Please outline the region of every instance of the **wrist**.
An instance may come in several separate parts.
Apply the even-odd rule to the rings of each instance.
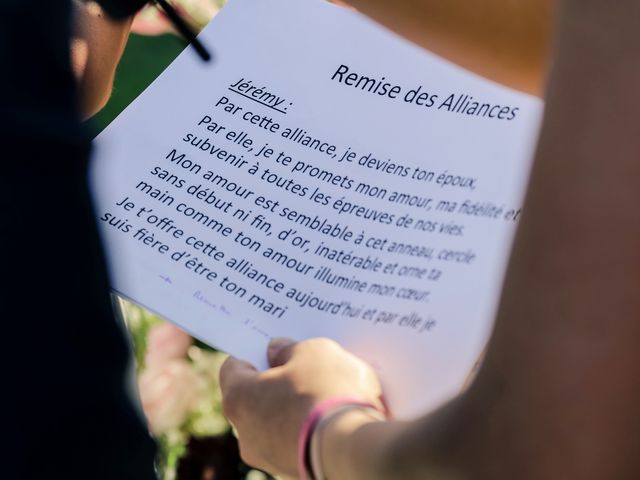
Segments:
[[[369,480],[381,480],[385,478],[381,472],[387,470],[382,467],[387,456],[386,452],[397,429],[397,424],[384,420],[380,413],[372,409],[364,408],[350,408],[333,417],[318,430],[316,440],[319,444],[320,458],[323,473],[326,479],[354,480],[365,478]]]

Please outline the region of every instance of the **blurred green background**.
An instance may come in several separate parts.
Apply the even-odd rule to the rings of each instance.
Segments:
[[[184,40],[172,34],[164,34],[157,36],[147,36],[131,34],[126,48],[120,63],[117,69],[112,96],[104,109],[87,122],[91,132],[95,136],[100,132],[122,111],[183,51],[186,46]]]

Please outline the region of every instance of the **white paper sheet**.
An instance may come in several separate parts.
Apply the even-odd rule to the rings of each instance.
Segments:
[[[270,336],[285,336],[297,339],[329,335],[371,363],[379,373],[392,409],[402,419],[424,413],[457,393],[488,339],[528,173],[541,110],[539,101],[493,84],[408,43],[356,13],[315,0],[232,0],[202,34],[202,39],[214,49],[215,61],[204,65],[191,50],[186,51],[98,138],[91,178],[115,290],[177,324],[208,343],[266,368],[265,350]]]

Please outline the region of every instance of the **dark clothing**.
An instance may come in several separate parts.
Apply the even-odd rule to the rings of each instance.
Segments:
[[[75,87],[69,64],[69,2],[64,0],[0,0],[0,196],[0,251],[2,255],[2,334],[3,368],[8,381],[2,381],[3,413],[9,417],[3,436],[5,446],[0,463],[2,479],[154,480],[154,444],[128,395],[125,381],[131,354],[121,328],[112,315],[104,263],[87,191],[87,161],[90,146],[75,110]]]

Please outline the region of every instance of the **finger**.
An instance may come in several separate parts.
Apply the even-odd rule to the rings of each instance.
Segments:
[[[221,367],[219,377],[220,388],[221,388],[223,395],[228,392],[240,383],[241,383],[253,380],[258,374],[258,373],[255,367],[249,363],[234,357],[228,357]]]
[[[239,451],[241,459],[244,463],[254,468],[265,471],[272,470],[266,462],[261,459],[259,455],[254,454],[253,450],[248,446],[244,439],[239,437],[238,442]]]
[[[293,353],[293,348],[297,343],[293,340],[286,338],[279,337],[271,340],[268,346],[267,355],[269,363],[272,368],[281,366],[288,362]]]
[[[239,419],[247,409],[247,403],[250,399],[246,394],[256,382],[258,374],[257,370],[250,364],[241,360],[231,357],[229,357],[222,366],[220,372],[220,384],[222,395],[222,401],[223,413],[232,423]]]

